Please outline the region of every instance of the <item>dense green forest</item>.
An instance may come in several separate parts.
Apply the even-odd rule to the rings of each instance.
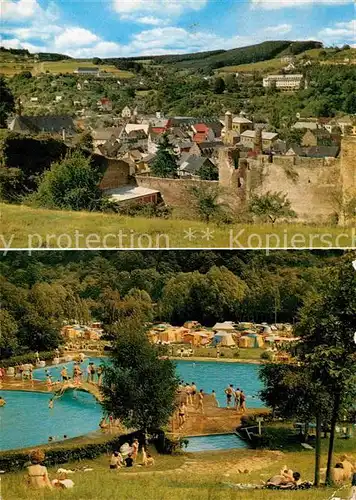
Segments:
[[[317,290],[328,277],[342,252],[334,251],[275,251],[268,255],[261,251],[247,252],[212,251],[104,252],[74,252],[35,252],[30,256],[25,252],[11,253],[1,259],[1,285],[2,307],[0,312],[2,337],[0,345],[2,357],[24,353],[30,350],[48,350],[58,345],[60,329],[64,321],[86,322],[92,318],[102,321],[108,334],[115,333],[117,324],[126,317],[135,317],[143,323],[149,321],[168,321],[181,326],[186,320],[197,320],[209,327],[217,321],[230,320],[261,321],[273,322],[276,314],[277,321],[295,323],[299,309],[308,293]]]

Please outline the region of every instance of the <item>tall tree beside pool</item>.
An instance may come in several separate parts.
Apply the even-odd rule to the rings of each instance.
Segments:
[[[174,364],[169,360],[160,358],[157,350],[149,341],[143,327],[136,321],[128,319],[120,325],[120,331],[116,338],[111,356],[111,363],[105,367],[102,390],[103,396],[103,406],[107,414],[121,421],[126,427],[138,429],[144,432],[160,428],[167,423],[175,408],[175,396],[178,385],[178,379],[176,375]]]

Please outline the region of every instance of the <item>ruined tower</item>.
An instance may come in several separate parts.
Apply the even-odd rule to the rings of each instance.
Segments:
[[[263,150],[262,133],[262,127],[256,127],[255,131],[254,144],[254,151],[257,155],[262,154]]]
[[[352,199],[356,198],[356,135],[344,135],[341,142],[340,165],[340,176],[342,195],[342,201],[343,209],[340,214],[340,224],[345,224],[345,214],[344,210]],[[356,214],[354,214],[354,221],[356,218]]]
[[[233,118],[232,117],[232,113],[229,111],[228,110],[225,114],[225,135],[227,132],[232,130],[232,122]]]

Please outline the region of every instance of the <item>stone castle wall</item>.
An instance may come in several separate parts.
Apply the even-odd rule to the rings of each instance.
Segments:
[[[189,179],[174,179],[145,176],[136,175],[136,181],[138,185],[160,191],[161,194],[164,201],[167,205],[178,206],[186,206],[193,201],[193,196],[189,192],[189,188],[199,185],[202,186],[214,186],[218,187],[219,183],[218,181],[204,181]]]
[[[262,195],[268,192],[281,192],[287,196],[300,221],[328,222],[339,213],[339,202],[341,194],[340,171],[340,159],[321,159],[274,157],[272,164],[259,159],[251,164],[251,171],[254,182],[251,184],[252,194]]]
[[[138,185],[156,189],[160,191],[165,202],[173,206],[186,206],[194,201],[189,191],[189,187],[197,185],[208,186],[219,186],[221,190],[221,200],[233,209],[247,208],[250,197],[254,195],[261,195],[270,192],[281,192],[286,195],[291,202],[292,208],[297,214],[299,221],[313,222],[317,223],[328,222],[338,217],[342,223],[342,204],[351,198],[356,196],[356,136],[347,136],[342,139],[340,158],[324,158],[318,159],[302,157],[273,156],[273,161],[269,162],[269,156],[261,155],[256,158],[239,159],[238,153],[234,147],[227,147],[219,149],[219,181],[201,181],[189,179],[166,179],[154,177],[136,176],[136,180]]]

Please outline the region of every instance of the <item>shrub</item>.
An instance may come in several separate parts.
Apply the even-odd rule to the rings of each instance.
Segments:
[[[93,459],[104,453],[112,452],[117,449],[126,442],[131,442],[136,438],[143,443],[143,438],[141,433],[135,432],[134,433],[123,435],[107,441],[99,443],[90,443],[79,446],[75,443],[72,444],[66,443],[66,446],[58,445],[54,445],[58,447],[40,446],[44,449],[46,456],[44,464],[47,466],[54,466],[72,461],[89,459]],[[6,472],[12,472],[22,470],[29,462],[28,450],[17,451],[6,451],[0,453],[0,469]]]
[[[273,353],[269,351],[263,351],[260,356],[261,359],[265,360],[272,361],[273,357]]]
[[[23,364],[30,363],[35,364],[37,358],[34,353],[30,353],[18,356],[14,356],[10,358],[4,360],[0,360],[0,367],[7,368],[19,364]],[[39,353],[39,358],[44,361],[51,360],[55,357],[54,351],[43,352]]]
[[[234,352],[233,355],[234,358],[239,358],[240,356],[240,351],[238,350]]]

